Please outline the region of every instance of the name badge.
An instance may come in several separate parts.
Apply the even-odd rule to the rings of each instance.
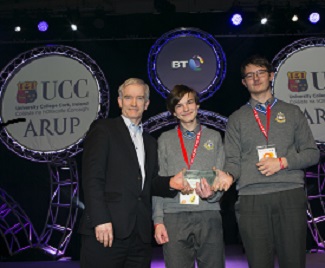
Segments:
[[[277,158],[277,154],[276,152],[275,145],[264,145],[262,146],[258,146],[256,147],[258,155],[259,160],[269,157],[273,158]]]
[[[196,194],[195,190],[192,190],[194,191],[190,194],[186,195],[180,194],[180,204],[185,205],[198,205],[200,197]],[[188,183],[190,184],[191,188],[195,189],[196,188],[196,184],[197,182],[200,183],[200,179],[187,179]]]

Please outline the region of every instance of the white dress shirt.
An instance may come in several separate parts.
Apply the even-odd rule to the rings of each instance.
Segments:
[[[143,136],[142,135],[143,131],[142,122],[138,125],[133,124],[130,119],[122,115],[122,117],[125,123],[129,130],[131,138],[133,142],[135,147],[138,160],[141,171],[142,179],[142,190],[143,188],[145,177],[145,166],[144,168],[145,162],[144,164],[145,158],[145,153],[143,140]]]

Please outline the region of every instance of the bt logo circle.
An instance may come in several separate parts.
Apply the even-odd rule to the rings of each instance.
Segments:
[[[203,58],[198,55],[194,55],[189,61],[189,66],[192,70],[197,71],[201,71],[201,66],[204,62]]]

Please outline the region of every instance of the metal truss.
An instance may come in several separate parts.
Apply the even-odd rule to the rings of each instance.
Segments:
[[[307,217],[307,221],[308,227],[314,240],[316,244],[316,250],[325,250],[325,161],[325,154],[321,153],[321,159],[315,170],[306,172],[306,185],[308,202]]]
[[[4,190],[0,188],[0,234],[4,240],[6,246],[8,250],[8,255],[11,256],[16,254],[26,249],[30,248],[37,247],[39,239],[28,216],[24,211],[12,197],[7,194]]]
[[[306,38],[298,40],[289,45],[284,48],[277,54],[276,55],[272,61],[273,67],[274,65],[276,69],[275,73],[277,73],[282,64],[284,60],[292,54],[306,47],[323,46],[321,47],[325,46],[325,38],[315,37],[308,37],[310,38]],[[275,79],[272,82],[272,87],[273,89]]]
[[[144,129],[150,133],[158,130],[164,127],[171,125],[175,125],[177,124],[177,120],[174,116],[169,113],[171,112],[164,112],[150,118],[146,121],[143,124]],[[198,113],[198,118],[202,124],[211,126],[212,127],[218,129],[225,132],[228,119],[226,117],[222,116],[219,114],[214,112],[203,110],[199,110]]]
[[[44,163],[52,161],[55,162],[61,161],[61,159],[64,159],[69,157],[74,156],[81,152],[82,152],[82,147],[79,146],[79,144],[73,145],[72,147],[62,151],[53,153],[53,152],[47,153],[49,152],[35,152],[25,149],[9,136],[6,132],[4,128],[1,130],[0,128],[0,139],[7,148],[8,150],[12,151],[17,154],[21,157],[29,160],[35,162],[40,162]]]
[[[325,156],[325,143],[324,142],[316,141],[316,143],[322,155],[323,153]]]
[[[54,257],[59,258],[63,256],[70,241],[73,229],[77,218],[78,208],[82,205],[79,200],[78,178],[77,165],[75,159],[68,159],[64,161],[48,163],[51,179],[51,198],[47,217],[44,228],[39,240],[40,248]]]
[[[47,164],[50,172],[51,186],[51,195],[49,207],[42,234],[38,236],[30,220],[27,215],[15,201],[4,190],[0,189],[0,234],[3,238],[8,251],[8,255],[12,256],[20,252],[29,248],[39,248],[46,254],[56,259],[63,257],[71,238],[72,232],[76,222],[78,210],[79,207],[83,207],[83,205],[79,200],[79,190],[77,164],[74,158],[71,158],[57,162],[51,162]]]

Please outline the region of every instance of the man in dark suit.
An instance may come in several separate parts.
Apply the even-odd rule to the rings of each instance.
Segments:
[[[140,79],[132,78],[125,81],[119,88],[118,104],[122,111],[122,116],[112,119],[104,119],[96,120],[91,126],[84,143],[82,174],[82,183],[85,200],[85,209],[81,221],[79,231],[82,235],[81,260],[81,267],[86,268],[117,267],[150,267],[151,257],[152,223],[151,218],[151,195],[174,197],[178,192],[170,188],[178,190],[188,190],[189,185],[185,183],[181,172],[171,178],[158,177],[157,145],[154,138],[142,131],[141,121],[143,112],[149,107],[149,87]]]

